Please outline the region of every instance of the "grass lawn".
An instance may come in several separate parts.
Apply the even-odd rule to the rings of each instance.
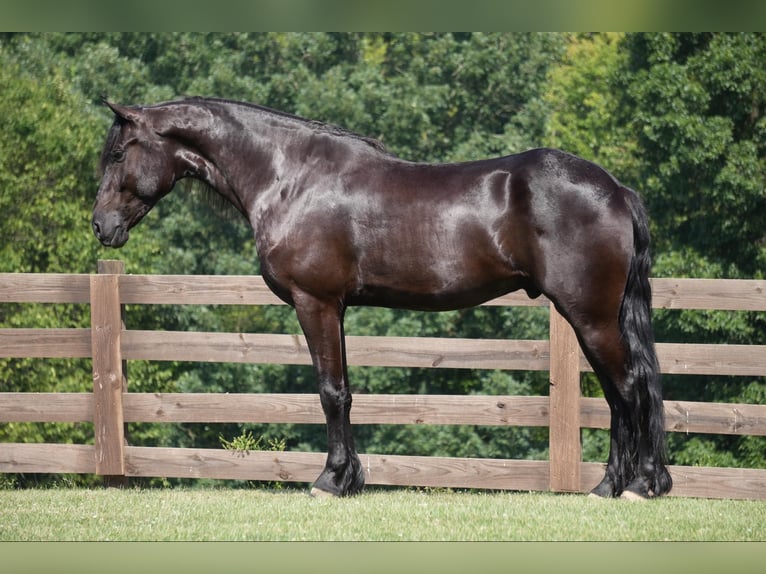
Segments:
[[[54,489],[0,490],[0,541],[668,541],[766,541],[766,501],[708,500],[671,497],[640,503],[617,500],[594,500],[582,495],[558,495],[546,493],[485,492],[460,492],[444,490],[367,490],[363,495],[346,499],[312,499],[303,490],[169,489]]]

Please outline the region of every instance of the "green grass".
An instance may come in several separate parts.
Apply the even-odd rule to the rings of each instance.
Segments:
[[[581,495],[560,495],[536,493],[371,490],[350,499],[313,499],[300,490],[168,489],[58,489],[0,490],[0,541],[205,541],[212,540],[235,541],[612,541],[766,541],[766,502],[669,498],[640,503],[617,500],[594,500]]]

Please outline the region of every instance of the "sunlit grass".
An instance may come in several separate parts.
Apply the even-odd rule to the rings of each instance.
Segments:
[[[144,490],[33,489],[0,491],[0,540],[33,541],[223,540],[228,541],[402,541],[520,541],[623,541],[630,540],[661,541],[766,540],[766,502],[667,498],[640,504],[619,500],[594,500],[581,495],[559,495],[539,493],[495,493],[439,491],[370,491],[349,499],[313,499],[301,490],[164,489]]]

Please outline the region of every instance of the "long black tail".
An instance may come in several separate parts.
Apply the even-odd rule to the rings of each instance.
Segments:
[[[651,265],[648,219],[643,205],[637,194],[631,190],[627,190],[632,214],[634,237],[634,251],[620,313],[619,323],[629,356],[629,371],[633,376],[638,397],[640,413],[639,432],[649,434],[643,438],[644,448],[651,449],[647,456],[653,467],[654,484],[649,486],[656,496],[667,493],[672,487],[672,480],[665,466],[667,462],[666,440],[664,426],[664,411],[659,364],[656,353],[651,314],[651,286],[649,280]]]

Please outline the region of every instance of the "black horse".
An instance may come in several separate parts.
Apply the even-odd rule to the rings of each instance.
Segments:
[[[129,231],[182,178],[196,178],[211,187],[243,213],[253,228],[263,278],[278,297],[294,307],[311,353],[327,425],[328,455],[325,468],[312,487],[312,494],[351,495],[363,489],[364,473],[354,446],[349,417],[351,402],[345,354],[343,319],[348,305],[370,305],[434,311],[469,307],[521,288],[532,298],[544,293],[570,323],[603,388],[611,413],[611,446],[605,477],[591,492],[599,496],[658,496],[669,492],[672,482],[666,467],[663,402],[651,320],[647,216],[636,193],[595,164],[557,150],[538,149],[494,159],[464,163],[416,164],[390,155],[379,142],[336,127],[251,104],[218,99],[195,98],[145,107],[109,106],[116,115],[100,159],[103,174],[93,211],[92,230],[104,246],[119,247],[127,243]]]

